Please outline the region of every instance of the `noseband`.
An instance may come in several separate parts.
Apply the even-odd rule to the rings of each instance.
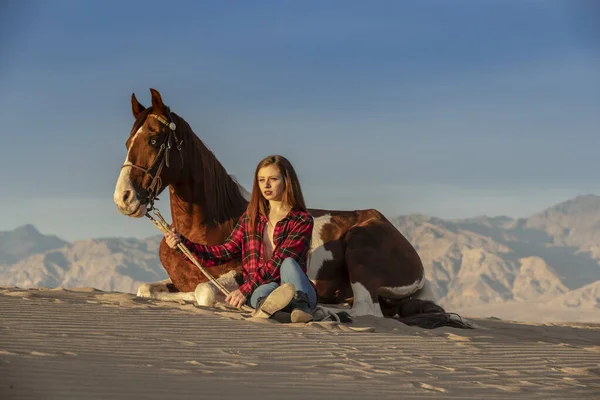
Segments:
[[[157,193],[162,185],[162,181],[160,177],[162,170],[166,164],[167,169],[170,165],[169,158],[173,140],[181,158],[181,165],[183,168],[183,157],[182,150],[183,140],[179,140],[176,135],[176,126],[169,113],[169,120],[168,120],[161,116],[154,114],[149,114],[149,117],[153,117],[168,128],[168,132],[164,141],[161,145],[158,153],[150,167],[148,169],[132,164],[124,164],[121,168],[129,167],[141,170],[146,175],[148,175],[153,179],[147,189],[148,194],[147,198],[151,209],[154,208],[154,201],[157,200]],[[153,176],[150,172],[158,163],[158,168]]]

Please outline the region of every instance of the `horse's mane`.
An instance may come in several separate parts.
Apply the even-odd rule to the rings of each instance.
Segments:
[[[189,124],[181,117],[175,113],[171,113],[178,127],[178,132],[183,140],[184,162],[184,168],[189,168],[191,174],[203,175],[203,189],[205,212],[205,223],[211,225],[221,224],[231,222],[236,223],[237,219],[246,209],[248,203],[241,191],[237,181],[229,174],[216,157],[192,130]]]
[[[224,224],[235,224],[238,218],[246,209],[248,202],[241,191],[237,181],[229,174],[215,156],[192,130],[189,124],[180,116],[173,112],[165,105],[165,111],[171,115],[178,128],[179,139],[183,140],[184,168],[189,168],[191,176],[202,176],[204,185],[202,189],[204,213],[204,223],[213,226]],[[137,118],[130,133],[130,136],[140,128],[153,110],[152,106],[145,109]]]

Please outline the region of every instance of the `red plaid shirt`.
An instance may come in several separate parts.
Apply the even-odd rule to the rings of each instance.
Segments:
[[[242,262],[244,283],[238,289],[247,297],[260,285],[275,281],[280,283],[280,267],[284,259],[290,257],[296,260],[306,274],[307,268],[307,258],[314,224],[312,216],[305,211],[291,210],[275,227],[273,237],[274,245],[273,256],[268,262],[263,260],[264,247],[263,242],[263,233],[268,219],[260,214],[254,235],[247,231],[248,218],[246,213],[242,214],[236,225],[223,245],[206,245],[194,243],[183,237],[182,242],[199,260],[202,266],[207,267],[221,264],[232,259],[241,258]]]

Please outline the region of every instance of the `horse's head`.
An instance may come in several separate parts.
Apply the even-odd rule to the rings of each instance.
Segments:
[[[138,102],[134,93],[131,98],[132,110],[135,121],[129,136],[126,142],[127,156],[119,176],[114,193],[114,201],[122,214],[132,217],[139,218],[145,215],[148,206],[152,204],[157,195],[174,182],[182,168],[183,159],[180,155],[182,151],[182,135],[177,123],[181,120],[165,106],[158,91],[150,89],[152,96],[152,107],[146,108]]]

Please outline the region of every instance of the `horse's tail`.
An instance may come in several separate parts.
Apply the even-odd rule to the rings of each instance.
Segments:
[[[407,325],[418,326],[423,328],[430,329],[446,326],[465,329],[472,329],[475,327],[456,313],[447,313],[441,306],[430,300],[424,300],[409,297],[401,300],[398,306],[398,315],[397,319]]]
[[[432,329],[446,326],[465,329],[474,329],[473,325],[455,313],[448,313],[441,306],[430,300],[421,299],[411,296],[400,299],[379,299],[387,304],[388,308],[393,305],[396,311],[395,315],[390,317],[410,326],[416,326],[427,329]]]

